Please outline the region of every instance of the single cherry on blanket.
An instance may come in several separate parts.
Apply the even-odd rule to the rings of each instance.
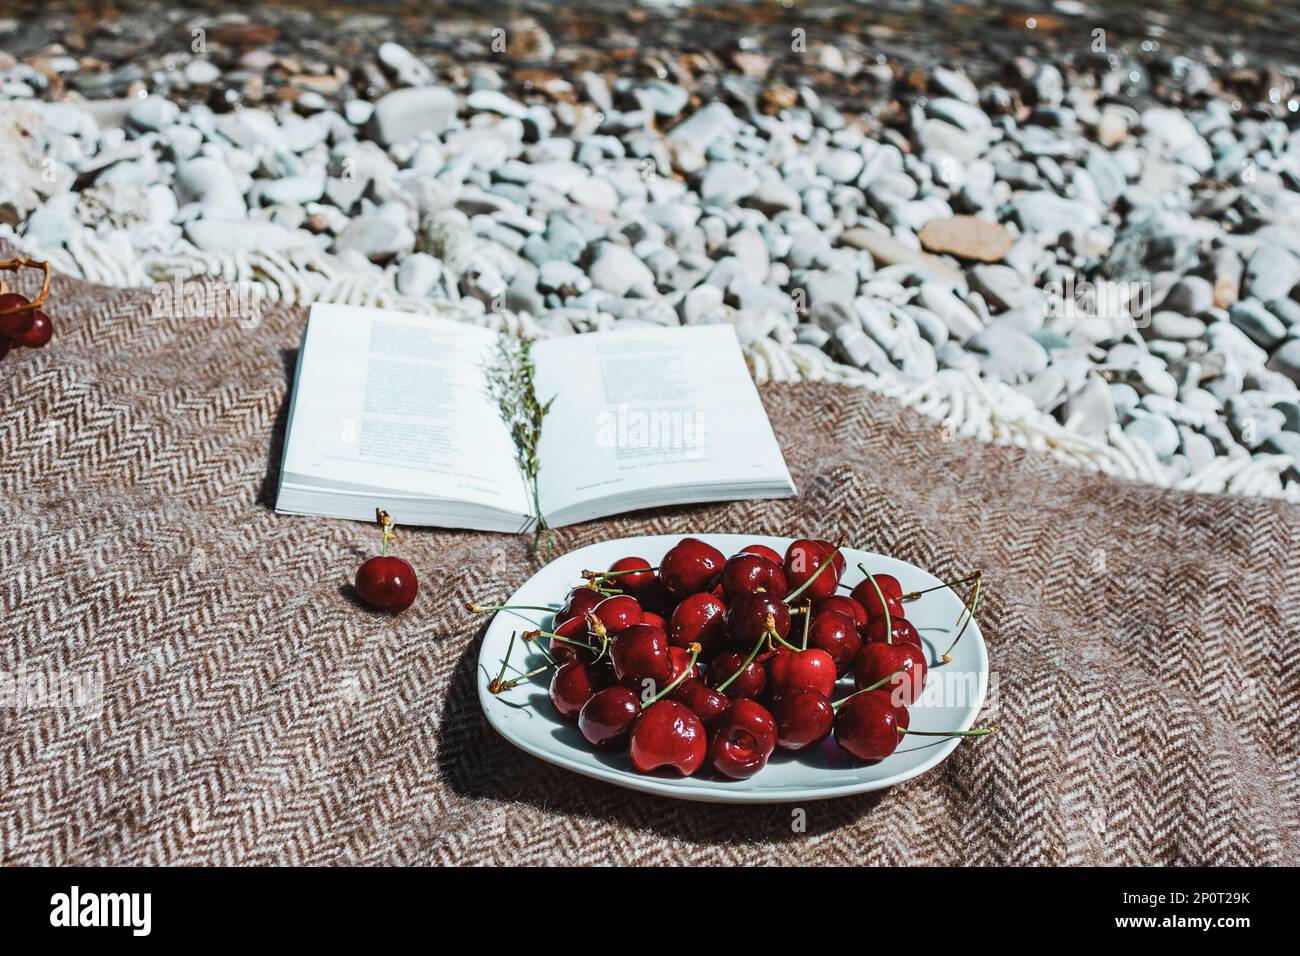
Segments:
[[[674,770],[683,777],[693,774],[705,760],[708,744],[704,725],[696,714],[682,704],[670,699],[661,699],[645,708],[632,726],[629,742],[629,751],[633,769],[646,775],[662,768]]]
[[[766,659],[767,679],[767,689],[774,698],[795,689],[804,687],[816,690],[828,697],[833,693],[837,675],[837,666],[832,656],[822,649],[813,647],[797,650],[780,647]]]
[[[13,340],[14,345],[22,346],[27,348],[38,349],[47,345],[53,336],[54,329],[52,321],[45,312],[38,310],[32,313],[33,318],[32,324],[24,334]]]
[[[0,337],[8,339],[19,339],[33,327],[35,310],[23,308],[31,303],[26,296],[16,293],[0,293]]]
[[[764,767],[776,746],[777,732],[775,721],[767,709],[752,700],[737,700],[715,723],[710,732],[708,755],[712,766],[721,773],[734,779],[744,779],[752,776]]]
[[[777,728],[777,745],[783,749],[799,751],[819,744],[831,734],[834,721],[834,709],[829,696],[809,687],[798,687],[775,697],[772,704],[771,712]]]
[[[363,563],[356,573],[354,586],[359,597],[374,609],[395,613],[401,612],[410,606],[416,598],[418,583],[414,570],[407,561],[387,554],[389,541],[395,540],[394,525],[387,512],[376,509],[376,519],[383,530],[381,556],[372,557]]]
[[[660,563],[659,577],[669,592],[679,598],[702,591],[710,590],[717,582],[725,564],[725,556],[716,548],[696,538],[688,537],[682,539],[666,553]]]
[[[626,687],[615,685],[596,692],[582,707],[578,716],[578,727],[584,738],[596,748],[608,750],[618,750],[624,746],[628,738],[631,726],[641,714],[641,706],[638,696]]]

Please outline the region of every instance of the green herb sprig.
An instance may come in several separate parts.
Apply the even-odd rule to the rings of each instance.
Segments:
[[[531,358],[532,341],[503,334],[500,340],[496,357],[487,370],[489,393],[497,403],[502,417],[509,429],[516,448],[516,459],[522,475],[530,488],[537,517],[532,547],[533,554],[538,555],[544,536],[545,544],[545,560],[550,560],[554,542],[553,532],[541,511],[538,484],[540,465],[538,453],[544,419],[554,401],[554,396],[543,403],[538,400],[535,387],[535,366]]]

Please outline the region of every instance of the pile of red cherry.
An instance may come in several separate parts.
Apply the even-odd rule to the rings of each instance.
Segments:
[[[38,349],[48,344],[53,335],[53,323],[49,316],[24,295],[4,290],[4,285],[0,282],[0,362],[14,349],[20,347]],[[0,263],[0,268],[15,269],[22,265],[45,266],[28,260],[10,260]]]
[[[927,661],[918,632],[905,617],[903,588],[891,574],[870,574],[847,594],[837,594],[846,564],[838,548],[823,540],[795,540],[783,555],[761,544],[750,545],[729,558],[707,543],[688,536],[668,551],[656,570],[642,557],[621,558],[606,571],[582,573],[587,583],[573,588],[553,618],[552,630],[524,632],[525,641],[549,640],[548,664],[511,680],[504,679],[509,656],[490,689],[497,694],[554,665],[549,697],[561,718],[575,722],[586,741],[602,750],[627,750],[634,770],[649,774],[663,769],[691,776],[707,762],[724,776],[742,780],[761,770],[777,747],[795,752],[816,746],[830,736],[857,760],[877,762],[891,755],[909,729],[909,708],[926,685]],[[837,678],[851,674],[857,691],[833,702]],[[473,611],[495,611],[511,607],[470,605]],[[988,729],[954,732],[957,736],[982,736]]]

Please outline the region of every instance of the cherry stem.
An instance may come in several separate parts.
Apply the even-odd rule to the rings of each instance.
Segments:
[[[548,666],[558,666],[558,662],[550,653],[548,649],[541,644],[535,644],[534,646],[543,656],[547,662]],[[539,630],[522,632],[521,639],[530,644],[538,637],[545,633]]]
[[[887,644],[892,644],[892,623],[886,600],[880,588],[873,575],[860,562],[857,566],[870,582],[880,601],[885,615],[885,635]]]
[[[522,605],[480,605],[473,602],[467,602],[466,608],[473,613],[486,613],[504,610],[534,610],[538,611],[555,612],[558,608],[546,606]]]
[[[598,648],[585,642],[574,640],[548,631],[538,630],[523,632],[522,639],[530,642],[539,637],[547,637],[569,645],[585,649],[594,653],[598,651]],[[542,645],[538,645],[539,649]]]
[[[803,632],[802,648],[806,650],[808,646],[811,616],[811,601],[805,607],[804,625]]]
[[[596,663],[602,659],[608,649],[610,641],[607,630],[599,618],[592,613],[588,611],[586,618],[588,625],[589,633],[594,633],[601,643],[600,649],[592,663]]]
[[[950,655],[972,621],[980,599],[982,587],[982,572],[978,572],[975,576],[975,583],[969,607],[963,601],[963,610],[957,621],[961,622],[963,617],[967,617],[965,621],[951,645],[941,657],[941,662],[945,664],[951,661]]]
[[[380,524],[382,531],[381,556],[387,556],[389,542],[396,539],[396,535],[394,530],[395,526],[390,516],[383,509],[376,508],[376,521]]]
[[[34,299],[29,300],[26,304],[3,310],[1,314],[8,315],[15,314],[25,311],[32,311],[42,308],[45,303],[51,283],[52,273],[50,262],[20,257],[8,260],[0,261],[0,270],[16,272],[25,267],[32,268],[38,268],[43,270],[43,280],[41,290]]]
[[[951,737],[955,736],[966,737],[979,737],[991,734],[997,730],[995,726],[981,728],[975,728],[965,731],[939,732],[929,732],[900,728],[896,728],[899,734],[936,737]]]
[[[850,694],[838,701],[832,703],[833,709],[837,709],[849,700],[861,694],[871,691],[879,689],[899,675],[905,673],[904,669],[900,669],[887,676],[867,687]]]
[[[516,632],[512,631],[506,654],[501,664],[500,670],[497,676],[489,685],[489,691],[494,694],[498,694],[507,689],[503,683],[503,681],[513,650],[516,638]]]
[[[643,709],[660,700],[688,678],[694,671],[697,660],[702,650],[702,646],[698,643],[693,643],[688,646],[692,656],[687,666],[661,691],[657,694],[647,703],[643,705]]]
[[[982,572],[977,572],[965,577],[942,583],[920,590],[908,593],[902,596],[901,601],[906,602],[915,601],[925,594],[945,588],[954,589],[956,585],[966,584],[976,580],[981,576]]]
[[[779,634],[772,630],[768,636],[775,639],[780,644],[791,651],[798,652],[804,649],[794,645],[783,638]]]
[[[542,673],[554,665],[552,662],[540,666],[516,677],[499,685],[498,693],[512,689],[527,680]]]
[[[753,662],[766,639],[775,632],[775,623],[773,615],[769,613],[766,626],[747,658],[733,674],[714,689],[721,693]]]
[[[795,599],[815,581],[825,569],[829,565],[833,564],[835,556],[839,554],[843,544],[836,546],[808,579],[785,598],[784,603],[788,605]]]

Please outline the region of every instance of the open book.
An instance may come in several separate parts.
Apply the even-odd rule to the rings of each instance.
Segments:
[[[532,528],[540,512],[553,527],[646,507],[742,498],[786,497],[797,493],[731,327],[720,325],[591,333],[537,341],[532,350],[537,401],[555,400],[543,423],[536,499],[518,464],[515,444],[489,387],[488,369],[500,358],[496,333],[467,324],[370,308],[314,305],[299,356],[276,508],[279,512],[372,520],[378,506],[400,523],[518,532]]]

